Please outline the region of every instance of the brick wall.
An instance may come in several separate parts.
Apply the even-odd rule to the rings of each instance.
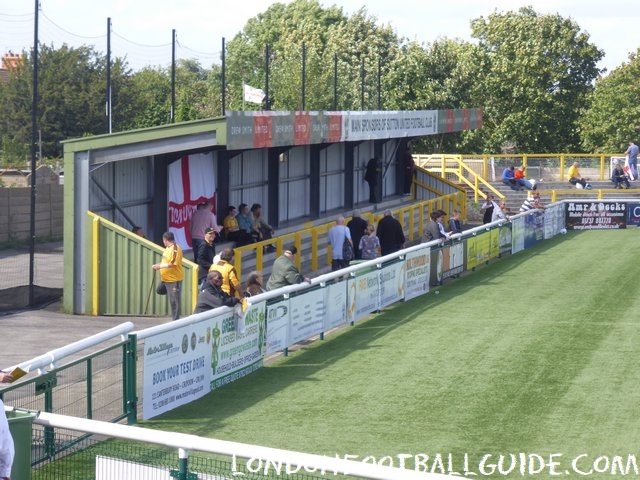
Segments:
[[[29,240],[30,232],[30,202],[31,188],[0,188],[0,242],[5,242],[11,240]],[[63,235],[63,185],[38,185],[37,189],[35,213],[35,233],[37,238],[56,239],[61,239]]]

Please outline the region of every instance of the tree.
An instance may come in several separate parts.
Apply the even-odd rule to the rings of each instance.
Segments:
[[[589,97],[588,107],[579,121],[582,145],[586,151],[609,153],[622,152],[626,150],[628,140],[636,139],[640,131],[640,87],[637,82],[640,77],[640,48],[629,56],[629,61],[612,71],[608,76],[600,78],[596,83],[596,87]]]
[[[472,21],[472,36],[478,39],[475,61],[480,70],[473,93],[473,102],[484,107],[483,128],[470,136],[477,138],[485,151],[498,151],[506,143],[511,143],[521,152],[563,152],[579,150],[580,140],[577,123],[583,105],[599,72],[596,65],[603,55],[602,51],[589,42],[589,35],[581,31],[575,22],[557,15],[539,15],[529,6],[516,12],[493,13],[486,19],[481,17]]]

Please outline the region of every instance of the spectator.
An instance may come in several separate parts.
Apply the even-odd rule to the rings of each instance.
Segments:
[[[639,148],[632,139],[628,143],[629,146],[625,152],[625,155],[628,155],[628,162],[630,170],[631,180],[637,180],[638,178],[637,159],[639,151]]]
[[[412,187],[413,179],[415,175],[416,168],[411,149],[408,144],[403,155],[404,184],[404,193],[410,195]]]
[[[374,259],[380,256],[381,251],[381,247],[379,239],[375,233],[376,229],[375,229],[374,225],[367,225],[366,230],[366,234],[362,236],[359,242],[359,249],[358,249],[361,253],[361,259],[364,260]]]
[[[343,246],[346,240],[353,246],[350,231],[344,224],[345,220],[343,216],[338,216],[336,220],[336,225],[329,229],[328,234],[328,240],[331,246],[332,266],[332,272],[349,266],[349,260],[344,259],[343,254]]]
[[[158,293],[167,295],[169,302],[173,321],[179,318],[181,306],[181,292],[182,282],[184,278],[182,263],[183,256],[181,248],[176,244],[173,232],[165,232],[163,235],[163,241],[165,248],[162,257],[161,263],[151,265],[154,270],[160,270],[160,284],[157,290]]]
[[[501,179],[503,183],[509,187],[514,190],[520,190],[521,186],[516,183],[515,174],[513,165],[506,167],[503,171]]]
[[[371,158],[367,164],[364,179],[369,185],[369,199],[370,203],[378,203],[377,190],[379,175],[381,171],[379,161],[375,158]]]
[[[492,194],[487,194],[484,202],[481,208],[481,212],[483,213],[483,224],[490,223],[496,203],[494,202],[494,198]]]
[[[537,187],[533,182],[526,179],[525,176],[525,169],[524,164],[514,171],[514,176],[515,182],[517,186],[521,186],[526,188],[529,190],[535,190]]]
[[[142,238],[146,238],[143,230],[142,227],[138,226],[134,226],[131,231],[136,235],[137,235]]]
[[[220,254],[220,260],[212,264],[208,272],[215,271],[220,272],[222,277],[222,290],[232,296],[243,297],[243,291],[234,266],[231,264],[234,254],[232,248],[224,248]]]
[[[11,475],[11,471],[15,453],[13,440],[10,432],[3,401],[0,398],[0,479],[5,480],[9,480]]]
[[[191,243],[195,262],[197,263],[197,256],[199,251],[199,247],[204,241],[206,229],[211,228],[218,234],[221,230],[221,228],[217,223],[216,218],[212,211],[213,205],[212,201],[206,201],[198,205],[196,212],[192,215],[189,226],[189,229],[191,237]]]
[[[431,221],[427,225],[425,229],[425,237],[426,241],[430,241],[438,239],[443,242],[449,238],[449,236],[445,231],[443,223],[445,215],[445,212],[441,210],[434,210],[430,215]]]
[[[204,288],[199,293],[197,299],[197,303],[193,313],[199,313],[213,309],[222,306],[232,307],[241,301],[238,297],[234,297],[223,291],[221,287],[223,282],[222,274],[218,271],[212,271],[207,274],[207,281]]]
[[[492,215],[492,222],[498,221],[501,220],[507,220],[506,211],[506,203],[504,199],[500,199],[496,205],[495,206]]]
[[[294,244],[284,251],[284,253],[274,261],[271,274],[266,285],[268,291],[283,287],[284,286],[298,284],[304,281],[311,282],[309,278],[301,275],[294,262],[295,255],[297,254],[297,249]]]
[[[462,223],[460,219],[461,213],[458,209],[454,210],[453,215],[450,219],[449,222],[449,228],[450,232],[448,233],[453,234],[462,233]]]
[[[404,247],[405,239],[404,233],[401,225],[399,221],[393,217],[391,209],[385,210],[383,218],[378,222],[377,233],[381,246],[381,255],[384,256],[394,252],[398,251]]]
[[[573,185],[581,185],[580,189],[581,188],[587,188],[587,179],[583,178],[580,173],[578,168],[579,164],[576,160],[568,170],[569,183]]]
[[[353,212],[352,219],[347,223],[347,227],[349,228],[354,247],[355,259],[361,259],[361,252],[359,247],[361,238],[366,234],[365,232],[368,226],[367,222],[360,216],[359,210],[354,210]]]
[[[546,209],[546,207],[541,203],[540,198],[540,193],[534,190],[529,197],[525,200],[520,208],[520,212],[525,212],[537,209]]]
[[[214,240],[217,233],[214,228],[208,227],[205,231],[204,242],[200,245],[197,257],[197,264],[199,265],[198,274],[198,284],[199,286],[203,285],[216,254]]]
[[[623,187],[627,189],[630,188],[630,183],[628,178],[621,164],[617,163],[614,168],[611,179],[614,184],[614,189],[622,189]]]
[[[236,246],[243,246],[254,242],[250,234],[245,231],[240,229],[236,215],[237,212],[235,206],[228,206],[227,211],[227,215],[223,221],[225,237],[230,241],[235,242]]]
[[[261,272],[257,271],[253,271],[249,273],[245,289],[245,296],[254,296],[266,292],[263,286],[263,276]]]
[[[250,212],[249,207],[246,203],[239,204],[239,212],[236,217],[237,222],[240,229],[248,234],[252,238],[252,243],[259,241],[260,237],[260,233],[255,226],[253,215]]]
[[[272,239],[275,234],[275,230],[263,219],[262,214],[262,207],[259,203],[254,203],[251,207],[251,212],[253,217],[253,221],[254,227],[259,232],[260,236],[260,240],[267,240]],[[275,246],[270,245],[265,248],[265,251],[270,252],[275,251]]]

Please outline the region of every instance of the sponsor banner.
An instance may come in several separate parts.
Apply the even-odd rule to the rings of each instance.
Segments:
[[[335,283],[328,285],[324,290],[326,296],[325,300],[326,310],[326,314],[324,320],[324,324],[323,331],[329,331],[329,330],[345,324],[348,320],[347,311],[347,281],[342,280]]]
[[[468,238],[467,243],[467,269],[473,269],[497,255],[499,251],[498,246],[497,233],[497,229],[486,231],[473,237]]]
[[[511,220],[512,228],[512,254],[524,250],[525,224],[524,216],[523,218],[522,216]]]
[[[533,247],[537,242],[543,240],[544,236],[544,212],[540,210],[536,210],[534,211],[530,211],[524,218],[525,229],[524,234],[524,243],[525,249]]]
[[[640,203],[627,203],[627,214],[628,212],[627,221],[627,226],[640,226]]]
[[[402,261],[384,266],[380,271],[380,308],[390,305],[404,299],[405,261]]]
[[[546,208],[544,215],[544,224],[543,228],[544,234],[544,239],[549,239],[558,234],[561,229],[564,228],[564,224],[565,216],[564,212],[565,206],[561,203],[557,203]]]
[[[271,303],[267,307],[267,337],[266,354],[270,355],[283,350],[288,347],[289,299],[283,299],[277,302]]]
[[[579,202],[567,202],[566,211],[566,228],[574,230],[611,229],[619,229],[626,228],[627,214],[627,204],[624,202],[610,201],[583,201]]]
[[[343,141],[357,141],[373,139],[408,137],[437,134],[438,125],[438,110],[429,110],[427,111],[356,111],[344,112],[343,117],[344,121],[343,136]]]
[[[511,222],[500,225],[499,230],[499,256],[507,255],[512,253],[512,225]]]
[[[149,419],[197,399],[208,393],[212,376],[211,359],[213,336],[212,326],[210,320],[204,320],[198,323],[146,338],[144,345],[143,372],[143,419]]]
[[[464,271],[464,253],[465,247],[463,242],[458,242],[451,245],[446,245],[431,252],[431,284],[436,285],[448,278],[458,275]]]
[[[325,294],[324,289],[316,289],[294,296],[289,299],[290,314],[289,315],[289,335],[288,339],[289,345],[294,344],[302,340],[309,338],[322,332],[323,328],[325,313]]]
[[[428,292],[429,288],[430,262],[430,246],[425,248],[407,253],[405,257],[405,301],[417,297]]]
[[[360,275],[355,278],[355,309],[352,321],[356,321],[366,317],[373,312],[380,309],[379,300],[379,288],[380,284],[379,279],[381,273],[377,270]]]
[[[357,293],[356,295],[357,287],[357,282],[355,277],[350,277],[347,281],[347,317],[346,321],[352,325],[355,321],[356,303]]]

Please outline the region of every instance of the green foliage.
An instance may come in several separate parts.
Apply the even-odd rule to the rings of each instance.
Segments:
[[[629,62],[624,64],[612,71],[609,75],[598,80],[595,89],[590,96],[588,107],[581,117],[580,124],[582,143],[585,151],[612,153],[625,151],[629,140],[637,138],[640,131],[640,87],[638,83],[640,76],[640,48],[634,54],[629,55]]]
[[[580,144],[577,121],[585,101],[599,72],[595,64],[603,57],[603,52],[589,42],[589,35],[581,31],[575,22],[557,15],[540,15],[528,6],[516,12],[496,13],[472,21],[472,35],[479,40],[475,61],[479,69],[477,80],[474,85],[473,98],[476,104],[484,106],[484,127],[473,136],[480,137],[484,151],[499,151],[507,142],[522,152],[557,152],[576,151]]]

